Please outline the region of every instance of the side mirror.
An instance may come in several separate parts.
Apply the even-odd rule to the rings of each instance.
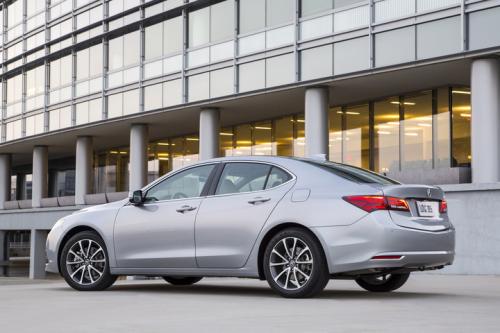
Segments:
[[[130,203],[131,203],[138,206],[143,204],[145,200],[142,190],[137,190],[133,192],[131,197],[129,197],[129,199]]]

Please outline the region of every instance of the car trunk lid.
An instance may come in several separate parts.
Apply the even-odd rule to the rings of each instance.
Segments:
[[[421,185],[392,185],[390,186],[385,186],[382,190],[385,196],[405,199],[407,201],[410,211],[397,211],[391,210],[390,215],[394,223],[400,226],[413,229],[437,232],[446,230],[452,227],[447,214],[439,212],[440,201],[444,200],[444,193],[440,188],[431,186]]]

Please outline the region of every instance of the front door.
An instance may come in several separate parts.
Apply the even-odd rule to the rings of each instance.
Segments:
[[[196,268],[194,236],[194,222],[202,201],[201,195],[215,165],[211,164],[191,168],[179,172],[167,178],[150,188],[145,194],[146,202],[141,206],[128,205],[119,210],[115,223],[114,237],[117,265],[121,268]]]
[[[293,185],[291,175],[281,169],[266,164],[233,162],[225,165],[214,195],[204,199],[197,216],[195,228],[197,266],[205,268],[239,268],[244,266],[259,234],[273,209]]]

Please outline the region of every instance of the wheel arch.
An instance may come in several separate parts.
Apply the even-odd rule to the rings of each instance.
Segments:
[[[268,230],[260,242],[257,256],[258,264],[258,275],[260,280],[265,280],[263,263],[264,263],[263,257],[266,247],[269,242],[276,234],[285,229],[290,228],[298,228],[303,230],[310,234],[319,244],[322,251],[328,266],[327,256],[324,249],[323,244],[314,232],[309,228],[301,224],[292,222],[285,222],[277,225]]]
[[[61,273],[60,258],[63,249],[68,240],[75,235],[81,232],[88,231],[94,232],[98,235],[104,240],[102,236],[99,231],[94,228],[91,227],[86,225],[80,225],[74,227],[67,231],[63,238],[61,240],[58,247],[57,252],[57,266],[60,274]],[[107,246],[106,242],[104,241],[105,245],[106,246]]]

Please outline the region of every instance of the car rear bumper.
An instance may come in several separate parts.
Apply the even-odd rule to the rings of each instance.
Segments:
[[[396,225],[385,210],[367,215],[352,225],[331,227],[317,227],[312,230],[320,240],[324,248],[331,274],[369,271],[374,272],[379,270],[388,269],[404,268],[410,270],[432,269],[452,264],[455,256],[455,232],[453,228],[437,232],[433,232],[407,228]],[[378,256],[400,256],[400,258],[382,259],[373,259]]]

